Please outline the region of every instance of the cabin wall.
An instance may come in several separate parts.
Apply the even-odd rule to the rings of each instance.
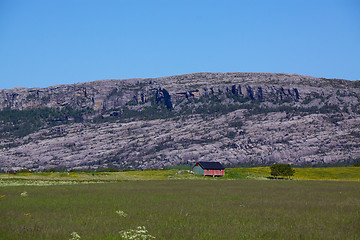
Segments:
[[[204,171],[200,166],[196,166],[193,168],[193,172],[196,174],[204,175]]]
[[[209,176],[224,176],[225,172],[224,170],[204,170],[204,175]]]

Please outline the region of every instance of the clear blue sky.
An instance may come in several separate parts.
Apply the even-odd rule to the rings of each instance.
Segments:
[[[166,76],[197,72],[271,72],[294,73],[319,77],[338,78],[353,80],[360,80],[360,0],[239,0],[235,1],[169,0],[164,1],[150,0],[25,0],[0,0],[0,89],[16,87],[43,87],[59,84],[67,84],[104,79]]]

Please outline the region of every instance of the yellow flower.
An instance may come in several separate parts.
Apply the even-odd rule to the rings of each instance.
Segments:
[[[0,198],[5,198],[5,195],[0,195]]]
[[[26,213],[23,215],[31,217],[31,214],[30,213]]]

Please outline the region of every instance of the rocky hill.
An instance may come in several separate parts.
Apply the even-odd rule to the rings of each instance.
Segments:
[[[196,73],[184,75],[149,79],[106,80],[68,85],[54,86],[46,88],[17,88],[6,90],[0,90],[0,168],[4,170],[24,168],[35,170],[42,170],[50,168],[103,168],[107,167],[128,168],[159,168],[180,164],[188,164],[197,161],[219,161],[229,165],[245,164],[254,165],[262,165],[276,162],[291,163],[296,165],[313,164],[318,165],[354,161],[360,157],[360,81],[317,78],[292,74],[252,73]]]

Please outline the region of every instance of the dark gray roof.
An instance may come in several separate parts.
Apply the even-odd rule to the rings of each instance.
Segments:
[[[223,165],[221,163],[217,162],[198,162],[199,165],[204,169],[212,170],[217,169],[221,169],[221,170],[225,169]]]

